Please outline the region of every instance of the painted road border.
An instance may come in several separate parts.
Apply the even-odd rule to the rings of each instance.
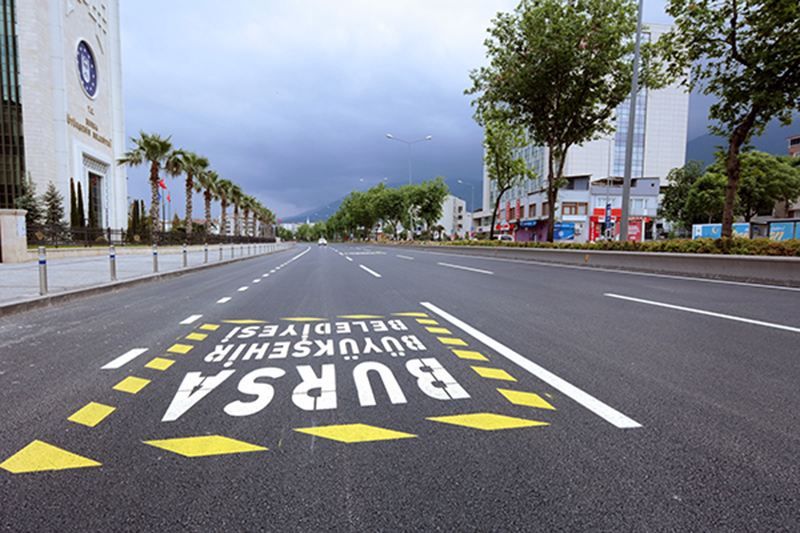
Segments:
[[[642,427],[639,423],[597,399],[497,341],[443,310],[428,302],[420,302],[422,306],[441,317],[477,340],[554,388],[618,428],[623,429],[630,429]]]

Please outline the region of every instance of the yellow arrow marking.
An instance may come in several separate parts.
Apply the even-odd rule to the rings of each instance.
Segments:
[[[68,420],[77,423],[90,427],[94,427],[117,408],[93,402],[91,402],[68,418]]]
[[[467,427],[489,431],[495,430],[548,425],[548,423],[524,419],[489,413],[477,413],[471,414],[427,418],[428,420]]]
[[[517,405],[521,405],[544,409],[555,410],[555,408],[535,393],[517,391],[502,389],[496,389],[512,403]]]
[[[209,436],[202,436],[161,440],[143,441],[146,444],[188,457],[195,457],[249,452],[258,451],[266,451],[267,448],[255,445],[218,435],[211,435]]]
[[[92,460],[64,450],[35,439],[34,441],[1,464],[0,467],[12,473],[20,473],[57,470],[97,466],[102,464]]]
[[[415,435],[363,424],[349,424],[347,425],[337,425],[294,429],[296,431],[342,442],[350,443],[411,438],[418,437]]]

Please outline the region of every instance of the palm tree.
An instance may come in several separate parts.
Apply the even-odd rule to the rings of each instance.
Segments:
[[[249,215],[252,211],[255,219],[255,212],[259,204],[257,200],[253,196],[247,195],[243,195],[242,202],[241,206],[244,212],[244,235],[249,236],[248,231],[250,224]],[[255,236],[255,220],[253,222],[253,236]]]
[[[194,190],[193,182],[194,178],[198,176],[207,169],[210,163],[208,159],[193,152],[188,151],[182,153],[181,162],[182,171],[186,174],[186,204],[185,223],[187,239],[191,237],[192,229],[192,194]]]
[[[240,234],[240,230],[239,209],[241,205],[244,194],[242,190],[239,186],[234,184],[229,191],[229,197],[230,201],[234,204],[234,236],[239,238]]]
[[[226,209],[230,194],[231,189],[236,186],[230,180],[224,179],[219,179],[217,182],[217,190],[216,194],[221,203],[221,217],[219,235],[225,235],[227,230],[226,221]]]
[[[204,170],[196,175],[196,180],[193,184],[194,190],[203,193],[205,204],[205,233],[207,239],[210,234],[211,216],[211,204],[212,200],[217,198],[218,175],[216,171],[210,170]]]
[[[151,206],[150,214],[152,226],[154,230],[158,227],[159,213],[159,172],[161,165],[173,161],[177,152],[173,149],[170,136],[163,140],[159,134],[146,134],[140,130],[140,138],[131,137],[131,141],[135,144],[135,148],[125,153],[117,161],[118,165],[138,166],[146,162],[150,164]]]

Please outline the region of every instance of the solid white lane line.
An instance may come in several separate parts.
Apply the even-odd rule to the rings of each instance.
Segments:
[[[202,317],[202,315],[192,315],[180,322],[181,325],[187,325],[192,323]]]
[[[363,265],[359,265],[359,267],[371,274],[377,278],[381,278],[382,276],[378,273],[374,271]]]
[[[130,362],[140,355],[148,351],[148,348],[136,348],[138,349],[133,349],[120,356],[100,368],[103,369],[116,369],[120,368],[126,364]]]
[[[248,290],[249,287],[247,286],[243,286],[238,289],[238,292],[242,292]]]
[[[397,255],[398,258],[409,260],[414,260],[414,258],[412,257],[401,255]]]
[[[427,302],[420,302],[423,306],[493,350],[588,409],[618,428],[638,428],[642,425],[547,370],[457,318]]]
[[[735,321],[756,325],[774,328],[797,333],[800,333],[800,328],[750,319],[718,313],[680,306],[647,300],[607,293],[603,296],[645,304],[676,310],[682,311]]]
[[[438,262],[437,265],[453,268],[485,274],[492,275],[495,273],[491,271],[484,270],[463,266],[446,263]]]
[[[224,297],[222,298],[216,302],[220,304],[225,303],[231,300],[233,298],[229,297]]]

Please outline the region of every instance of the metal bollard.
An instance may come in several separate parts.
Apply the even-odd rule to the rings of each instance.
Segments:
[[[251,247],[252,246],[248,245],[248,256],[252,255],[251,254]]]
[[[157,245],[153,244],[153,272],[156,273],[158,272],[158,256]]]
[[[235,246],[233,245],[231,245],[231,258],[235,258],[234,257]]]
[[[45,247],[38,247],[39,273],[39,285],[40,295],[46,295],[48,290],[47,283],[46,253]]]
[[[207,243],[204,243],[204,263],[208,263],[208,247]]]
[[[223,259],[223,246],[224,245],[220,244],[219,251],[219,261],[222,261]]]
[[[183,268],[186,268],[187,266],[187,249],[185,243],[183,246]]]
[[[244,246],[242,245],[240,245],[240,257],[243,257],[244,255]]]
[[[117,281],[116,270],[115,247],[113,244],[109,246],[110,275],[110,281]]]

